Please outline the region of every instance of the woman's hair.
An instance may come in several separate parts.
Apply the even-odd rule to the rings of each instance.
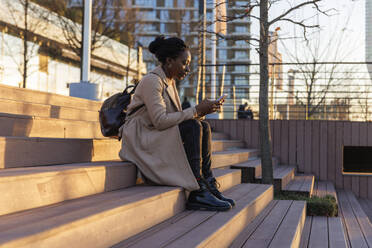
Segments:
[[[159,61],[163,64],[166,62],[166,58],[169,57],[174,59],[178,57],[181,53],[188,49],[188,47],[184,42],[184,41],[176,37],[167,38],[167,40],[164,36],[160,35],[162,36],[158,36],[155,40],[150,43],[149,47],[149,51],[154,54],[158,60]]]

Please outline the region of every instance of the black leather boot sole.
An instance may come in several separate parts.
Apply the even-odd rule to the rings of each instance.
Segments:
[[[186,205],[186,209],[189,210],[193,210],[210,211],[227,211],[231,209],[231,208],[230,204],[229,206],[222,207],[206,205],[199,203],[187,202]]]

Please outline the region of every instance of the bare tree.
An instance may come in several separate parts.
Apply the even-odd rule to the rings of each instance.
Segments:
[[[28,77],[35,71],[31,70],[30,62],[37,52],[38,47],[39,33],[45,28],[44,21],[47,17],[49,13],[29,0],[20,0],[10,1],[6,1],[6,7],[11,18],[7,27],[7,32],[12,35],[19,36],[22,40],[22,44],[19,50],[21,54],[16,53],[11,56],[16,65],[22,77],[22,87],[26,89]],[[11,54],[14,49],[15,43],[10,43],[5,41],[5,45]],[[20,54],[22,59],[18,60]]]
[[[138,31],[140,26],[137,20],[138,18],[136,10],[132,10],[128,11],[127,1],[103,0],[94,0],[92,8],[91,52],[104,45],[109,39],[113,39],[125,44],[128,46],[128,59],[127,78],[129,73],[129,65],[135,58],[131,58],[130,50],[133,48],[136,43],[135,31]],[[75,53],[79,57],[81,57],[82,51],[82,32],[83,10],[83,6],[68,6],[68,1],[66,0],[61,1],[45,0],[35,0],[39,3],[58,14],[56,21],[58,25],[62,28],[64,38],[67,42],[67,48]]]
[[[259,107],[260,108],[259,115],[260,147],[262,166],[262,182],[268,184],[273,184],[272,150],[271,147],[271,138],[268,111],[268,86],[269,82],[268,57],[269,39],[270,41],[269,29],[278,25],[282,22],[288,22],[301,27],[303,30],[303,36],[307,39],[307,30],[310,28],[318,28],[318,25],[309,24],[307,17],[296,19],[292,14],[301,9],[307,7],[312,7],[319,13],[327,15],[330,10],[324,11],[318,6],[323,0],[306,0],[298,1],[295,3],[287,1],[287,7],[279,15],[269,19],[269,11],[279,3],[285,2],[284,1],[274,0],[255,0],[251,1],[247,1],[247,5],[243,5],[240,7],[245,9],[245,12],[240,14],[223,17],[216,21],[222,21],[229,22],[234,20],[248,17],[251,19],[258,21],[260,29],[259,35],[249,34],[242,34],[241,37],[235,36],[217,34],[218,38],[238,40],[245,40],[254,45],[258,45],[257,53],[259,53],[260,71]],[[254,9],[259,9],[259,15],[254,14]],[[229,1],[217,3],[220,4],[225,4]]]

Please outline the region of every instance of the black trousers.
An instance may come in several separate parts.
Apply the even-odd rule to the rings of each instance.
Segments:
[[[213,177],[213,174],[211,170],[211,130],[209,123],[204,121],[200,121],[195,119],[191,119],[183,122],[179,124],[179,128],[185,151],[190,165],[196,179],[200,179],[202,176],[205,178]],[[199,173],[201,169],[202,173]]]

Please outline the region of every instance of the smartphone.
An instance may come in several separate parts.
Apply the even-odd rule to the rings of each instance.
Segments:
[[[226,98],[227,96],[227,94],[224,94],[220,96],[217,100],[219,102],[220,102]]]

